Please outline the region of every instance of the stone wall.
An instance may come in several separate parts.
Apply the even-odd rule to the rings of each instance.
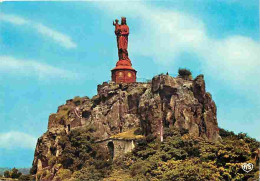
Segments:
[[[120,157],[119,156],[132,151],[135,147],[135,140],[131,140],[117,139],[105,139],[107,140],[99,141],[98,144],[99,144],[111,154],[111,142],[113,146],[113,155],[109,155],[112,156],[110,157],[114,159],[118,157]]]

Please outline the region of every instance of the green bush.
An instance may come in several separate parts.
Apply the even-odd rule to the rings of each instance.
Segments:
[[[64,149],[61,155],[56,161],[57,163],[61,163],[64,169],[68,169],[73,172],[83,170],[77,173],[79,174],[86,171],[85,169],[91,167],[92,170],[96,169],[96,171],[104,177],[110,169],[111,165],[111,161],[108,153],[104,149],[100,147],[100,145],[95,143],[95,139],[92,135],[96,128],[90,127],[86,128],[74,129],[67,135],[62,136],[58,144]],[[93,176],[86,176],[91,178]],[[76,176],[79,177],[81,178],[81,176]]]
[[[59,169],[58,173],[57,171],[57,176],[60,180],[64,180],[70,178],[72,173],[70,170],[66,169]]]
[[[4,177],[9,178],[11,178],[15,179],[19,178],[22,174],[23,173],[19,172],[19,170],[15,168],[11,169],[13,170],[8,171],[8,170],[4,172]]]
[[[10,171],[6,170],[4,173],[4,177],[6,178],[10,178],[11,176],[10,175]]]
[[[95,181],[100,180],[105,177],[104,176],[101,171],[97,170],[94,166],[91,166],[87,167],[73,173],[72,177],[76,179],[76,180],[85,181]]]
[[[81,104],[82,104],[83,98],[82,98],[78,96],[77,96],[73,98],[73,103],[77,106]]]
[[[131,174],[132,176],[141,175],[146,175],[146,172],[147,174],[150,170],[151,172],[152,167],[152,163],[147,161],[145,161],[141,160],[137,162],[130,166]]]
[[[184,77],[188,77],[192,75],[191,71],[187,69],[183,68],[179,68],[178,72],[179,76]]]
[[[219,130],[219,134],[222,138],[223,137],[235,136],[234,132],[232,131],[228,131],[221,128]]]
[[[220,174],[217,172],[217,168],[212,167],[212,165],[201,162],[197,159],[189,159],[191,160],[179,161],[169,161],[163,164],[162,168],[166,169],[165,170],[162,176],[161,180],[166,181],[171,180],[192,181],[201,181],[201,180],[205,181],[216,180],[214,181],[222,180],[219,178],[221,178]]]

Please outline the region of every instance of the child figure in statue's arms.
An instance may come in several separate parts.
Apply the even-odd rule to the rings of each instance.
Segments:
[[[115,23],[113,20],[113,24],[115,27],[115,33],[116,35],[120,34],[120,24],[118,24],[119,20],[117,19],[116,18]]]

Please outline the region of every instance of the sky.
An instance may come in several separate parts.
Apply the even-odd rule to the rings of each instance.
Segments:
[[[236,133],[243,132],[254,138],[260,140],[260,81],[259,68],[260,64],[259,19],[259,7],[258,0],[245,1],[241,0],[188,0],[176,1],[132,1],[54,2],[0,2],[0,167],[31,167],[37,138],[47,131],[48,118],[51,113],[55,113],[59,105],[65,104],[66,100],[70,99],[76,96],[84,96],[93,97],[97,92],[97,85],[111,79],[111,71],[118,59],[117,54],[116,39],[114,32],[113,20],[125,16],[130,30],[128,50],[133,66],[137,71],[137,77],[138,81],[150,79],[157,74],[169,72],[171,76],[177,76],[178,68],[186,68],[191,70],[194,78],[199,74],[203,74],[206,82],[206,90],[211,93],[217,107],[217,117],[219,126]]]

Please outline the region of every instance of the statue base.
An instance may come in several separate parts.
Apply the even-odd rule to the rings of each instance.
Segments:
[[[133,68],[130,60],[119,60],[117,63],[115,68],[111,70],[112,76],[112,81],[116,82],[117,83],[131,83],[136,82],[136,75],[137,71]]]

